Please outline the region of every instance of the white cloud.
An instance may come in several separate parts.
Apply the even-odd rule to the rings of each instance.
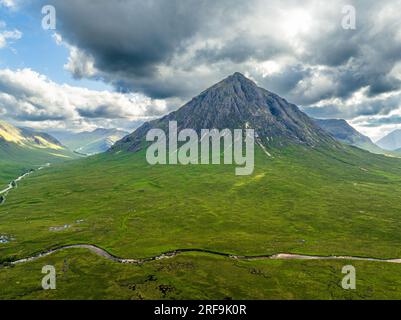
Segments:
[[[21,1],[22,0],[0,0],[0,6],[3,6],[9,9],[13,9],[11,10],[17,9]]]
[[[78,49],[77,47],[69,46],[70,52],[68,60],[68,63],[64,65],[64,68],[71,73],[74,77],[78,79],[85,78],[90,78],[98,74],[98,72],[95,67],[95,59],[84,52]]]
[[[69,50],[68,62],[64,65],[64,69],[70,72],[74,78],[79,79],[86,78],[90,78],[99,75],[99,71],[95,69],[95,60],[94,58],[78,48],[65,42],[62,37],[60,33],[54,33],[53,38],[58,46],[63,46]]]
[[[14,0],[0,0],[0,4],[7,7],[14,7],[16,5],[16,1]]]
[[[165,102],[151,99],[139,94],[123,94],[115,92],[90,90],[85,88],[75,87],[65,84],[61,85],[54,82],[42,75],[29,69],[16,70],[2,69],[0,73],[0,114],[6,118],[21,122],[38,122],[49,125],[64,123],[64,126],[87,127],[95,126],[96,122],[118,126],[122,123],[127,123],[162,115],[168,110]]]
[[[8,46],[8,41],[13,40],[18,40],[22,37],[22,33],[18,30],[15,30],[11,31],[6,30],[0,32],[0,49],[4,48]]]
[[[92,5],[78,0],[50,0],[57,8],[58,18],[61,22],[54,37],[56,43],[68,48],[69,56],[63,67],[76,78],[100,79],[113,86],[142,93],[155,99],[160,98],[186,100],[235,71],[241,72],[253,79],[260,85],[309,110],[316,111],[311,116],[353,120],[367,132],[377,132],[381,121],[397,121],[389,112],[397,108],[401,100],[401,60],[399,54],[401,46],[401,24],[398,12],[401,7],[401,0],[375,1],[340,0],[329,6],[322,0],[304,0],[301,5],[296,0],[206,1],[157,1],[151,6],[143,6],[140,0],[132,0],[113,2],[101,0]],[[80,115],[67,117],[76,123],[95,122],[94,117],[113,113],[117,108],[96,104],[83,108],[77,106],[74,110]],[[342,8],[346,4],[356,5],[357,13],[357,29],[350,31],[341,28]],[[19,0],[0,0],[0,3],[12,6]],[[21,105],[22,110],[29,114],[31,105]],[[154,105],[154,100],[148,99],[150,105]],[[48,116],[48,111],[38,111]],[[140,95],[142,101],[147,99]]]
[[[54,33],[52,36],[56,43],[56,44],[60,46],[61,45],[63,45],[63,40],[62,36],[58,33]]]

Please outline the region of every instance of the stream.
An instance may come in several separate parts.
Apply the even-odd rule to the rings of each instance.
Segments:
[[[348,256],[325,256],[305,255],[286,253],[282,253],[271,255],[250,256],[234,255],[226,253],[201,249],[179,249],[163,253],[159,255],[147,258],[130,259],[118,257],[97,246],[89,244],[77,244],[71,245],[63,246],[50,250],[25,258],[11,262],[10,265],[15,265],[30,262],[56,253],[68,249],[86,249],[99,256],[117,263],[128,264],[142,264],[148,262],[170,258],[171,258],[184,253],[204,253],[212,255],[221,256],[236,260],[242,260],[246,261],[257,260],[337,260],[360,261],[370,261],[401,264],[401,258],[389,259],[384,259],[364,257]],[[8,192],[17,187],[17,183],[35,171],[35,170],[31,170],[12,181],[4,190],[0,191],[0,194],[3,198],[2,205],[5,201],[5,197],[8,193]],[[51,165],[49,163],[39,167],[37,170],[41,170]]]
[[[17,188],[17,182],[18,182],[25,178],[36,171],[37,170],[32,169],[31,170],[23,174],[9,183],[9,185],[5,189],[0,191],[0,196],[4,197],[3,198],[3,199],[0,203],[1,206],[5,201],[8,194],[12,189]],[[46,164],[41,166],[37,169],[38,171],[50,166],[50,162]]]
[[[141,264],[153,261],[171,258],[184,253],[204,253],[213,255],[226,257],[235,260],[242,260],[246,261],[259,260],[337,260],[360,261],[370,261],[401,264],[401,259],[384,259],[363,257],[347,256],[325,256],[303,255],[286,253],[282,253],[273,255],[247,256],[235,255],[214,251],[199,249],[180,249],[163,253],[159,255],[147,258],[129,259],[118,257],[97,246],[88,244],[77,244],[75,245],[70,245],[57,248],[29,257],[11,262],[12,265],[15,265],[33,261],[67,249],[86,249],[99,256],[118,263],[125,264]]]

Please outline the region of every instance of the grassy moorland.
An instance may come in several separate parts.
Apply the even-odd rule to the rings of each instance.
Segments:
[[[66,149],[62,148],[56,150],[43,148],[39,149],[18,146],[18,145],[10,143],[0,143],[0,190],[13,179],[31,169],[35,169],[39,166],[49,162],[56,163],[77,158],[77,155]]]
[[[348,262],[324,261],[235,261],[224,258],[200,254],[187,254],[170,259],[151,262],[143,265],[122,265],[111,262],[82,250],[68,250],[27,264],[0,270],[0,281],[2,285],[1,299],[189,299],[353,299],[401,299],[401,279],[400,275],[401,266],[376,262],[352,262],[357,271],[356,290],[343,290],[340,285],[343,275],[340,270]],[[41,286],[42,275],[41,270],[44,265],[54,265],[57,271],[57,290],[44,291]]]
[[[401,258],[401,160],[372,154],[350,147],[335,152],[325,149],[310,149],[294,146],[279,150],[268,150],[274,155],[271,159],[260,149],[256,148],[255,171],[252,176],[240,177],[234,175],[234,166],[148,166],[142,153],[105,154],[55,166],[36,173],[20,183],[19,188],[10,193],[6,203],[0,207],[0,234],[14,237],[13,241],[0,245],[0,259],[4,261],[22,258],[62,245],[82,243],[95,244],[120,257],[133,258],[148,257],[179,248],[197,248],[244,255],[274,254],[282,252],[323,255],[347,255],[382,258]],[[370,262],[353,262],[359,269],[361,287],[354,293],[344,292],[339,286],[343,262],[311,261],[262,261],[242,262],[199,254],[186,255],[141,266],[122,266],[77,250],[70,250],[31,263],[0,269],[1,282],[6,284],[0,298],[159,298],[160,292],[155,287],[164,285],[175,287],[165,298],[392,298],[400,297],[401,293],[392,283],[401,283],[401,265]],[[64,271],[56,293],[39,292],[37,276],[39,266],[51,261]],[[154,275],[158,281],[146,281],[148,275]],[[14,282],[25,283],[20,286],[12,286]],[[128,289],[133,284],[138,291]]]

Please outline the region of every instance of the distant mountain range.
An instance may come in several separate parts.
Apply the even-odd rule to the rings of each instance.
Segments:
[[[314,119],[315,123],[317,123],[321,128],[325,130],[329,133],[340,142],[350,145],[355,146],[373,153],[382,154],[389,153],[384,150],[372,142],[370,138],[362,134],[355,129],[346,121],[342,119]]]
[[[99,128],[93,131],[88,131],[76,133],[72,132],[52,132],[52,134],[71,150],[77,153],[88,155],[98,154],[106,151],[113,146],[115,142],[119,140],[130,133],[116,129],[107,129]]]
[[[201,129],[230,129],[253,128],[257,135],[257,142],[266,146],[281,146],[293,143],[310,146],[326,145],[338,146],[337,141],[294,105],[277,95],[257,86],[254,82],[239,73],[235,73],[217,84],[206,90],[178,110],[160,119],[145,123],[133,133],[127,136],[118,142],[112,147],[111,151],[125,150],[134,151],[141,149],[147,132],[152,128],[159,128],[167,130],[169,121],[177,121],[179,131],[185,128],[195,129],[199,133]]]
[[[401,128],[390,133],[375,143],[378,145],[378,146],[386,150],[401,152]]]

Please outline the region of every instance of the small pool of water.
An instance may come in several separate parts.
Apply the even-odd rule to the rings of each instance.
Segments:
[[[14,240],[15,240],[15,239],[9,236],[5,235],[0,235],[0,244],[6,244]]]

